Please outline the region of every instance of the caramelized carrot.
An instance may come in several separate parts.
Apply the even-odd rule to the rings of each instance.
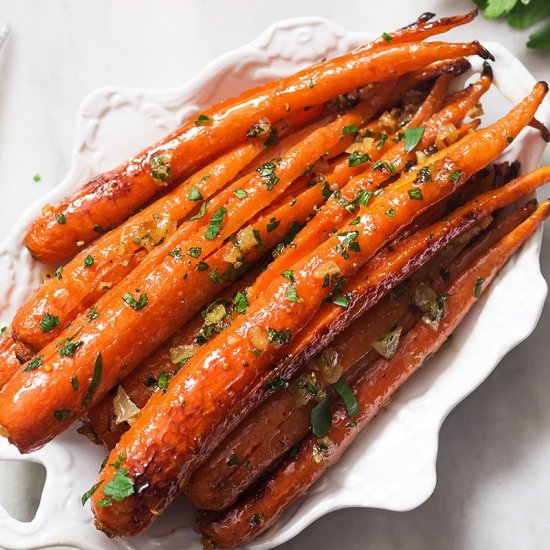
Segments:
[[[20,365],[15,353],[15,343],[11,335],[7,332],[0,336],[0,390],[7,381],[11,378],[13,374]]]
[[[288,238],[296,224],[303,226],[315,208],[322,204],[326,197],[323,191],[323,184],[319,183],[314,187],[310,187],[294,197],[288,197],[283,199],[251,223],[243,232],[256,233],[263,246],[259,249],[255,246],[245,254],[231,242],[227,243],[207,261],[209,269],[214,269],[221,275],[233,266],[227,262],[228,258],[241,264],[248,264],[256,259],[259,253],[263,253]],[[182,327],[169,341],[149,357],[145,358],[132,373],[123,380],[121,385],[131,400],[140,408],[145,405],[151,394],[145,383],[148,379],[157,379],[162,372],[172,376],[177,367],[171,360],[170,349],[179,345],[188,343],[189,338],[194,338],[202,322],[201,316],[197,316]],[[87,414],[86,425],[82,431],[93,440],[105,444],[109,449],[114,446],[128,426],[123,423],[112,427],[113,411],[113,396],[107,395]],[[203,287],[204,303],[210,302],[221,289],[221,285],[227,284],[227,279],[222,277],[222,282],[218,284],[208,281],[207,286],[208,292]]]
[[[288,351],[292,336],[305,326],[326,299],[345,308],[353,303],[342,287],[341,278],[349,278],[405,226],[434,204],[448,196],[474,173],[493,161],[508,145],[507,137],[514,137],[532,118],[547,92],[547,85],[539,82],[529,96],[493,125],[472,134],[433,157],[416,172],[403,177],[367,207],[361,207],[356,222],[346,227],[293,266],[292,274],[287,273],[270,285],[263,298],[251,304],[248,310],[217,338],[205,345],[171,381],[166,393],[153,396],[136,422],[111,453],[109,464],[115,463],[120,455],[125,458],[119,462],[131,478],[137,480],[136,493],[107,507],[98,505],[103,499],[105,485],[116,472],[107,465],[100,473],[98,489],[92,498],[97,527],[113,535],[130,535],[142,531],[178,494],[190,473],[236,424],[258,403],[275,361]],[[30,430],[28,426],[22,427],[5,387],[2,396],[10,412],[0,405],[0,421],[12,441],[21,444]],[[411,189],[421,189],[422,201],[410,196]],[[52,434],[46,418],[41,431]],[[325,274],[329,274],[329,284],[325,285]],[[11,426],[17,429],[15,436],[11,433]]]
[[[263,142],[256,140],[237,147],[195,174],[190,179],[137,214],[116,229],[109,232],[79,254],[75,258],[55,272],[54,276],[45,281],[19,309],[11,326],[16,339],[36,351],[58,336],[62,331],[81,311],[94,304],[101,295],[121,280],[139,264],[151,249],[162,243],[175,230],[176,224],[230,181],[264,149]],[[46,330],[40,326],[45,316],[55,317],[56,321]],[[86,258],[91,258],[94,263],[87,265]]]
[[[1,421],[21,450],[27,450],[43,444],[67,427],[115,384],[117,380],[128,374],[137,364],[186,321],[204,304],[208,286],[204,281],[218,282],[222,275],[209,264],[209,255],[221,246],[224,240],[240,229],[248,220],[274,200],[333,144],[338,141],[345,126],[351,124],[360,125],[371,116],[374,106],[372,102],[362,104],[310,134],[282,157],[259,167],[253,178],[245,177],[226,188],[210,201],[199,218],[184,224],[126,277],[95,304],[93,315],[80,314],[66,330],[59,335],[60,341],[52,342],[40,350],[41,368],[28,371],[26,366],[15,375],[2,390],[2,397],[13,396],[24,409],[40,395],[48,395],[48,406],[41,407],[40,417],[19,419],[17,428],[9,422],[10,427]],[[248,248],[257,248],[261,243],[253,236],[247,240]],[[72,378],[80,379],[79,390],[75,391],[71,383]],[[6,403],[6,412],[14,418],[15,409]],[[101,372],[100,383],[94,383],[95,372]],[[31,390],[35,377],[41,381]],[[136,339],[143,339],[140,346],[135,345]],[[112,338],[113,334],[117,334],[115,347]],[[101,368],[104,361],[109,369]],[[205,261],[207,269],[200,269]],[[94,391],[89,395],[90,386]]]
[[[445,314],[436,330],[420,322],[401,339],[396,354],[390,359],[382,358],[365,370],[353,387],[355,397],[360,407],[360,411],[351,424],[345,409],[339,406],[334,413],[332,425],[321,445],[314,436],[307,437],[294,458],[290,457],[277,468],[266,481],[233,507],[219,515],[210,514],[202,516],[198,527],[205,537],[205,543],[223,548],[229,548],[246,543],[270,527],[286,509],[311,487],[324,471],[337,462],[345,450],[392,395],[423,363],[431,354],[438,350],[459,324],[502,267],[549,214],[550,204],[546,201],[524,222],[501,240],[488,252],[457,278],[448,288]]]
[[[21,345],[25,345],[32,354],[58,336],[77,315],[92,305],[107,291],[121,280],[141,262],[150,250],[161,244],[175,231],[176,225],[191,214],[196,214],[205,202],[242,171],[265,149],[263,140],[255,140],[238,147],[195,174],[186,182],[156,201],[122,225],[106,234],[57,271],[19,309],[12,324],[13,335]],[[276,146],[269,149],[269,159],[279,156],[298,143],[322,125],[323,121],[314,123],[287,137]],[[46,331],[42,326],[44,317],[56,320]],[[201,222],[186,225],[188,235]],[[374,95],[374,110],[378,104],[378,95]],[[257,165],[245,177],[252,178]]]
[[[278,392],[263,405],[253,412],[233,430],[208,458],[192,475],[184,491],[198,508],[215,510],[222,509],[232,504],[242,491],[247,487],[288,449],[306,435],[310,425],[309,416],[313,403],[297,406],[297,399],[305,402],[304,395],[311,398],[312,394],[299,388],[313,384],[319,392],[323,386],[322,372],[320,379],[317,367],[317,373],[303,375],[291,384],[291,390]],[[337,356],[339,364],[344,372],[368,352],[371,343],[394,325],[408,303],[415,283],[410,280],[400,286],[400,293],[387,295],[385,299],[372,307],[362,316],[352,315],[347,321],[352,323],[330,343],[331,354],[320,362],[327,362]],[[414,275],[414,281],[430,279],[435,273],[440,282],[439,272],[444,272],[447,278],[464,268],[533,212],[534,206],[530,204],[524,208],[513,213],[487,231],[487,235],[461,255],[462,260],[447,268],[448,264],[479,231],[480,227],[475,226],[455,239],[451,246],[447,245],[438,258]],[[269,388],[285,388],[289,381],[279,377],[269,384]],[[357,294],[362,291],[360,287],[351,287],[351,291]],[[376,278],[376,273],[371,271],[368,276]],[[229,459],[237,455],[239,461]],[[310,368],[310,363],[305,363],[305,369]],[[362,280],[363,289],[368,281]],[[430,227],[430,231],[436,231],[436,227]],[[429,259],[426,253],[425,262]],[[439,250],[444,246],[440,243]],[[278,444],[282,440],[285,444]]]
[[[362,193],[367,202],[369,196],[396,173],[401,173],[405,168],[408,161],[414,157],[414,150],[407,151],[407,142],[400,141],[386,153],[364,173],[355,177],[336,195],[329,200],[313,220],[296,236],[293,248],[286,248],[283,252],[261,275],[251,291],[251,301],[264,292],[267,285],[281,272],[288,268],[300,257],[311,252],[319,241],[319,237],[328,235],[345,221],[350,220],[355,215],[352,201]],[[423,128],[423,133],[415,149],[421,151],[426,150],[432,146],[441,131],[447,124],[459,122],[489,88],[492,81],[492,73],[486,65],[483,74],[479,81],[472,85],[468,89],[458,93],[454,101],[441,111],[432,116]],[[427,107],[419,111],[411,122],[411,129],[422,123],[422,119],[431,112],[430,105],[437,106],[437,90],[434,99],[428,96]]]
[[[450,44],[433,42],[396,44],[366,52],[356,51],[318,65],[294,76],[282,79],[252,95],[246,94],[243,100],[235,99],[207,110],[194,121],[190,121],[151,148],[145,150],[133,157],[126,163],[93,179],[81,189],[66,198],[58,205],[45,208],[43,213],[32,224],[26,236],[25,243],[34,258],[49,263],[60,261],[79,251],[79,243],[87,243],[97,237],[96,227],[110,228],[119,224],[147,201],[161,192],[168,183],[177,182],[224,151],[246,139],[246,133],[261,119],[266,117],[273,122],[311,105],[317,105],[352,89],[373,82],[388,80],[441,59],[472,55],[491,56],[480,44]],[[64,216],[65,224],[58,224],[58,216]]]

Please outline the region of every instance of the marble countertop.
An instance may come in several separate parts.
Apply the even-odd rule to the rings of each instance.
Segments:
[[[181,84],[207,62],[222,53],[247,42],[274,21],[293,16],[320,15],[356,30],[389,30],[412,21],[423,10],[443,15],[470,10],[470,0],[295,0],[78,0],[0,0],[0,23],[11,22],[13,32],[0,60],[0,233],[5,233],[31,202],[35,201],[60,181],[69,167],[76,111],[85,94],[103,85],[167,88]],[[547,306],[533,335],[509,354],[481,387],[454,410],[442,428],[437,470],[439,483],[432,497],[418,509],[405,513],[370,510],[344,510],[324,517],[284,547],[290,550],[344,548],[348,550],[433,549],[464,550],[487,549],[536,549],[547,547],[550,536],[550,478],[547,474],[550,455],[550,371],[548,367],[550,310]],[[480,18],[473,25],[453,32],[452,38],[500,41],[516,54],[538,78],[550,80],[550,55],[525,49],[526,33]],[[18,465],[0,464],[0,503],[17,516],[25,517],[32,504],[27,496],[36,478],[18,471]],[[545,233],[541,258],[543,275],[550,280],[550,232]],[[35,174],[42,176],[39,182],[32,180]],[[544,160],[550,164],[550,150]]]

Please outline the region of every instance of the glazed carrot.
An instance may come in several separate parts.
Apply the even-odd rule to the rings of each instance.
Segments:
[[[175,231],[176,224],[232,179],[264,149],[263,142],[256,140],[237,147],[195,174],[190,179],[131,218],[125,223],[103,236],[56,272],[55,276],[45,281],[16,313],[12,326],[15,338],[35,351],[44,346],[60,334],[68,322],[72,321],[78,313],[92,305],[112,286],[124,278],[146,255],[148,251],[163,242],[165,238]],[[45,316],[53,316],[57,320],[45,330],[40,326]],[[86,258],[93,258],[93,265],[87,266]]]
[[[20,364],[15,354],[15,343],[10,334],[6,332],[0,336],[0,390],[7,381],[11,378],[13,374],[20,365]]]
[[[148,378],[157,379],[162,372],[173,373],[174,367],[171,361],[169,349],[177,345],[176,341],[180,336],[184,341],[196,328],[191,320],[174,338],[176,340],[161,348],[150,357],[146,359],[120,384],[135,404],[141,409],[150,397],[150,392],[144,383]],[[309,213],[321,200],[320,195],[310,188],[307,192],[290,199],[280,208],[270,211],[263,216],[264,221],[258,220],[253,227],[260,232],[265,248],[271,247],[280,237],[266,230],[274,221],[285,220],[288,228],[297,222],[305,220]],[[108,449],[113,447],[127,427],[124,423],[113,428],[112,421],[114,417],[113,396],[108,394],[90,411],[85,426],[81,431],[96,443],[103,443]],[[444,226],[440,225],[426,230],[415,239],[408,239],[412,242],[410,259],[415,255],[422,255],[422,261],[426,261],[431,257],[424,249],[424,243],[430,234],[438,234]],[[495,179],[492,171],[487,170],[487,174],[475,177],[465,185],[466,189],[482,191],[491,187]],[[394,265],[396,272],[405,269],[402,279],[409,273],[406,269],[409,264],[417,266],[415,262],[410,260],[405,253],[400,253],[398,263],[385,256],[376,266]],[[326,313],[316,315],[322,319],[320,324],[313,324],[317,331],[324,331],[326,326],[334,319]],[[217,256],[222,257],[231,257],[235,251],[229,242]],[[438,248],[444,246],[450,237],[446,239],[440,238],[430,240],[438,245],[432,250],[432,256]],[[375,284],[381,284],[372,272],[368,279]],[[332,307],[332,315],[337,316],[342,311],[337,307]],[[505,165],[498,171],[505,177],[508,170]],[[409,249],[407,242],[399,243],[400,249]],[[445,211],[436,210],[435,218],[439,218]],[[487,214],[484,210],[474,218],[478,219]],[[391,278],[392,284],[397,284],[401,279]],[[357,292],[364,292],[366,286],[359,286]],[[504,199],[495,204],[503,205],[508,204]],[[511,195],[509,202],[516,199],[516,195]],[[367,273],[368,265],[363,268],[362,273]],[[463,223],[471,219],[463,216]],[[449,234],[456,234],[455,226]],[[217,271],[223,272],[222,263]],[[376,292],[371,291],[371,296],[377,296]],[[430,223],[427,217],[424,223]],[[295,354],[300,352],[295,347]],[[332,183],[338,180],[331,178]],[[302,209],[300,214],[296,208]]]
[[[207,110],[195,121],[190,121],[151,148],[144,150],[119,167],[97,177],[56,206],[47,207],[27,232],[25,243],[34,258],[47,263],[60,261],[77,252],[81,243],[87,243],[97,237],[94,227],[110,228],[120,223],[147,201],[162,191],[167,183],[176,182],[229,148],[244,140],[247,132],[261,119],[266,117],[273,122],[311,105],[317,105],[352,89],[373,82],[388,80],[441,59],[472,55],[491,56],[480,44],[450,44],[433,42],[429,43],[405,43],[365,52],[353,52],[318,65],[294,76],[279,80],[263,91],[245,97],[242,102],[237,99]],[[58,224],[58,216],[65,216],[65,225]]]
[[[243,232],[249,234],[256,231],[263,246],[258,250],[255,246],[238,262],[249,263],[258,257],[259,252],[263,253],[285,239],[295,224],[304,224],[316,207],[323,203],[325,196],[321,182],[317,186],[308,188],[294,197],[286,198],[253,221]],[[149,378],[157,379],[163,371],[171,376],[177,368],[171,360],[170,349],[187,342],[191,335],[196,338],[196,333],[202,324],[202,317],[197,316],[182,327],[168,342],[140,363],[133,372],[122,381],[121,385],[131,400],[140,408],[145,405],[151,393],[144,383]],[[113,396],[107,395],[98,402],[87,415],[86,426],[83,432],[93,440],[100,442],[110,448],[114,446],[128,426],[121,423],[114,428],[111,422],[114,416],[113,407]],[[237,248],[229,241],[207,261],[209,269],[215,269],[221,274],[233,266],[223,258],[230,258],[234,261]],[[221,289],[220,285],[209,280],[206,284],[210,291],[204,292],[204,303],[210,302]],[[222,284],[227,284],[226,279],[222,279]]]
[[[523,208],[514,212],[485,232],[484,236],[462,253],[459,260],[453,260],[486,223],[484,217],[480,223],[457,237],[439,253],[438,257],[399,286],[400,292],[396,294],[391,293],[361,316],[350,316],[351,324],[330,343],[330,353],[322,352],[320,360],[305,363],[301,370],[303,374],[290,385],[291,390],[277,392],[273,397],[247,417],[216,449],[192,475],[184,491],[199,509],[218,510],[231,505],[243,490],[262,474],[266,469],[310,431],[310,411],[314,403],[303,403],[313,396],[307,390],[298,390],[312,383],[320,393],[325,383],[317,365],[337,360],[340,368],[337,373],[345,372],[371,349],[369,344],[389,330],[403,313],[416,283],[430,279],[435,276],[436,283],[434,287],[437,292],[437,281],[441,282],[440,273],[444,273],[446,281],[465,268],[534,211],[532,201]],[[285,388],[289,382],[279,377],[277,383],[269,385],[277,388]],[[359,293],[362,289],[351,287],[352,292]],[[308,374],[308,370],[312,364],[314,371]],[[239,457],[239,461],[229,459],[233,456]]]
[[[294,458],[289,458],[275,470],[265,482],[232,508],[219,515],[204,515],[199,523],[199,528],[206,539],[205,543],[223,548],[229,548],[246,543],[270,527],[286,509],[311,487],[324,471],[337,462],[345,450],[397,389],[420,367],[427,357],[439,349],[456,328],[501,268],[549,214],[550,206],[546,201],[528,219],[497,243],[486,255],[482,257],[454,281],[447,290],[446,311],[436,331],[420,322],[401,339],[396,354],[390,359],[382,358],[368,368],[354,385],[353,390],[360,409],[351,426],[345,409],[339,406],[333,415],[332,426],[321,443],[314,437],[307,438]]]
[[[116,473],[111,467],[102,468],[98,488],[91,499],[97,527],[113,535],[130,535],[142,531],[178,494],[191,471],[258,402],[269,377],[277,373],[270,368],[276,360],[287,353],[292,337],[304,327],[325,300],[330,300],[344,308],[354,303],[341,287],[341,278],[349,278],[404,227],[432,205],[449,195],[474,173],[493,161],[509,143],[506,137],[514,137],[530,121],[547,92],[547,85],[539,82],[529,96],[493,125],[472,134],[433,157],[417,171],[403,177],[370,205],[359,210],[357,222],[346,227],[293,266],[292,274],[287,273],[269,286],[264,297],[251,304],[245,314],[235,320],[222,334],[203,347],[171,381],[166,393],[153,396],[136,422],[111,453],[109,464],[115,463],[120,455],[125,458],[120,463],[131,479],[137,479],[136,494],[119,501],[112,501],[110,506],[97,506],[104,499],[103,489]],[[28,431],[28,426],[18,427],[18,415],[7,414],[0,403],[0,420],[11,440],[20,444]],[[421,189],[422,201],[409,196],[410,189]],[[14,407],[4,388],[2,396],[10,409]],[[51,427],[44,423],[41,430],[51,433]],[[11,432],[11,427],[17,427],[16,437]]]
[[[274,201],[309,165],[314,163],[330,145],[338,141],[346,124],[361,124],[371,116],[375,102],[362,104],[315,131],[280,158],[261,166],[252,178],[245,177],[226,188],[209,202],[200,218],[184,224],[123,280],[96,303],[93,315],[80,314],[59,337],[60,341],[52,342],[40,350],[41,368],[28,371],[26,366],[11,379],[1,392],[4,399],[11,394],[23,409],[31,405],[37,406],[38,394],[47,395],[48,406],[42,406],[40,416],[21,418],[15,423],[0,421],[21,450],[29,450],[44,443],[62,431],[80,416],[121,378],[128,374],[137,364],[186,321],[204,304],[205,280],[217,281],[222,277],[212,266],[201,269],[209,254],[221,246],[222,241],[237,231],[256,213]],[[76,392],[70,382],[75,377],[89,388],[91,383],[94,390],[88,398],[89,389],[80,386]],[[15,409],[5,401],[5,413],[15,419]],[[249,248],[257,248],[261,243],[253,236],[248,241]],[[101,382],[95,385],[93,373],[101,371]],[[35,377],[42,382],[31,389]],[[139,347],[135,345],[136,338],[144,338]],[[112,334],[118,335],[113,347]],[[102,368],[103,362],[111,367],[107,370]]]
[[[236,176],[265,150],[264,140],[255,140],[237,147],[195,174],[187,181],[99,239],[58,270],[53,277],[43,283],[19,309],[12,323],[12,328],[15,339],[30,350],[32,354],[58,336],[77,315],[92,305],[107,291],[121,280],[141,262],[150,250],[161,244],[175,231],[176,225],[191,214],[195,214],[202,204]],[[315,122],[287,137],[276,146],[269,149],[269,159],[279,156],[321,126],[323,122]],[[44,318],[53,320],[44,331]],[[188,233],[193,230],[193,224],[187,224]],[[257,166],[247,176],[252,177]]]
[[[150,391],[144,387],[144,381],[158,377],[161,372],[172,372],[175,367],[171,364],[168,350],[164,347],[155,352],[150,359],[145,359],[139,367],[123,382],[122,387],[138,407],[142,407],[150,396]],[[106,396],[90,413],[82,432],[94,441],[101,442],[110,448],[117,442],[121,435],[127,428],[127,424],[112,426],[113,412],[113,396]],[[282,207],[274,205],[263,217],[267,222],[258,221],[254,228],[261,231],[262,224],[280,223],[280,219],[292,224],[303,223],[306,219],[296,217],[296,209],[287,202]],[[339,189],[353,173],[357,173],[363,166],[351,167],[345,158],[336,164],[332,172],[324,173],[325,179],[330,179],[332,192]],[[320,204],[318,193],[309,192],[300,197],[303,206],[309,201],[310,212]],[[446,78],[434,91],[429,100],[429,103],[434,109],[438,101],[436,97],[442,97],[449,83]],[[188,326],[182,328],[182,338],[186,338],[188,334]],[[225,255],[239,254],[236,247],[233,252],[229,250]],[[265,237],[261,236],[265,246]],[[308,211],[306,205],[304,213]],[[172,343],[169,347],[176,345]]]
[[[414,150],[406,151],[407,142],[400,141],[386,153],[364,173],[355,177],[336,195],[330,199],[312,221],[294,239],[294,247],[285,249],[282,253],[260,276],[251,290],[251,301],[264,292],[268,284],[281,272],[288,268],[300,257],[311,252],[322,238],[330,234],[334,228],[355,216],[354,207],[349,204],[361,193],[367,193],[366,198],[396,173],[400,173],[405,169],[407,162],[415,156]],[[465,90],[458,93],[454,101],[427,121],[420,139],[415,150],[423,151],[432,146],[442,129],[450,123],[458,123],[472,107],[478,103],[480,98],[490,87],[492,80],[492,73],[486,65],[480,80]],[[420,111],[412,120],[410,127],[420,126],[423,118],[431,111],[430,106],[437,106],[437,92],[432,104],[428,95],[428,106]]]

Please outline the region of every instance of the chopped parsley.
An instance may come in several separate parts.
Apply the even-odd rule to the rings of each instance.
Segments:
[[[395,217],[396,213],[394,208],[389,208],[385,213],[386,216],[391,217]]]
[[[235,466],[240,464],[240,461],[238,456],[234,454],[227,460],[227,465],[230,466]]]
[[[311,425],[312,431],[315,436],[320,438],[325,437],[330,429],[332,423],[331,404],[332,399],[330,394],[329,394],[313,408],[311,412]]]
[[[196,120],[194,121],[195,126],[202,126],[207,125],[212,122],[211,121],[210,117],[207,116],[203,114],[200,114]]]
[[[474,294],[475,298],[479,298],[485,278],[478,278],[475,283],[474,290]]]
[[[170,159],[170,155],[166,154],[159,154],[151,157],[149,164],[151,171],[152,178],[159,181],[163,182],[167,182],[171,177]]]
[[[423,196],[420,188],[413,188],[408,190],[408,195],[411,200],[418,200],[422,201],[423,200]]]
[[[89,320],[93,320],[97,319],[100,315],[95,306],[91,306],[86,315]]]
[[[222,222],[227,211],[226,207],[220,207],[212,216],[211,220],[208,224],[205,234],[205,238],[209,240],[214,240],[219,233],[221,229]]]
[[[245,292],[239,290],[235,295],[233,303],[236,311],[241,314],[245,313],[248,306],[247,296]]]
[[[268,327],[267,332],[267,337],[270,342],[274,342],[281,345],[289,343],[292,337],[292,332],[288,329],[283,329],[279,331],[271,327]]]
[[[54,277],[59,278],[57,279],[62,279],[62,266],[59,266],[54,273],[53,276]]]
[[[259,166],[256,170],[264,180],[264,183],[270,192],[279,181],[279,178],[276,176],[275,171],[281,159],[280,157],[274,159]]]
[[[355,418],[359,414],[360,410],[358,403],[353,392],[347,383],[344,377],[341,377],[337,382],[332,385],[344,403],[349,418]]]
[[[136,311],[140,310],[148,303],[148,299],[147,294],[141,293],[137,301],[134,297],[133,297],[131,293],[125,293],[122,297],[123,301],[127,303],[130,307]]]
[[[242,199],[246,198],[247,196],[247,192],[243,189],[241,188],[234,190],[234,194],[237,198]]]
[[[268,234],[274,230],[280,225],[280,221],[278,220],[274,217],[272,217],[269,221],[266,228]]]
[[[412,152],[419,143],[425,131],[425,127],[420,127],[416,128],[407,128],[404,135],[405,139],[405,151],[408,153]]]
[[[39,355],[34,358],[34,359],[30,361],[24,370],[24,372],[29,372],[34,370],[38,368],[42,365],[42,361],[44,357],[44,355]]]
[[[298,295],[296,285],[293,281],[288,287],[286,293],[286,299],[291,302],[298,303],[302,301]]]
[[[99,386],[102,377],[103,363],[101,354],[98,354],[94,363],[94,370],[91,381],[82,403],[83,409],[88,407],[94,394],[97,390]]]
[[[357,166],[366,162],[371,161],[372,161],[372,158],[367,154],[362,154],[357,151],[354,151],[348,158],[348,166],[351,167]]]
[[[84,343],[81,341],[73,342],[68,338],[64,340],[62,345],[58,348],[58,352],[60,356],[65,357],[73,357],[78,348]]]
[[[181,250],[180,248],[176,248],[169,252],[169,256],[179,259],[183,258],[183,255],[181,254]]]
[[[288,386],[288,381],[279,376],[276,376],[268,380],[264,388],[264,392],[274,391],[280,389],[286,389]]]
[[[354,134],[358,132],[359,131],[357,126],[354,124],[350,125],[348,125],[343,127],[342,131],[342,135]]]
[[[426,166],[422,168],[417,172],[417,177],[414,179],[415,183],[423,183],[430,182],[432,181],[432,177],[431,173],[430,168],[429,166]]]
[[[39,182],[41,181],[41,176],[39,174],[35,174],[33,177],[33,181],[38,183]]]
[[[187,199],[191,201],[199,201],[203,199],[203,197],[198,188],[193,185],[191,185],[191,187],[187,196]]]
[[[62,225],[66,224],[66,216],[63,214],[57,214],[55,215],[57,223]]]
[[[453,172],[449,176],[451,180],[456,183],[460,178],[462,174],[462,172],[461,170],[457,170]]]
[[[95,260],[94,260],[93,256],[89,255],[84,259],[84,263],[83,264],[85,268],[87,268],[93,265]]]
[[[188,252],[189,256],[193,257],[194,258],[199,258],[202,253],[202,248],[200,247],[191,247]]]
[[[383,32],[381,36],[386,42],[390,42],[392,41],[392,37],[386,32]]]
[[[41,320],[39,324],[40,328],[41,328],[43,333],[47,333],[51,332],[60,325],[59,318],[58,316],[53,315],[46,313]]]
[[[75,417],[74,413],[71,411],[67,409],[62,409],[58,410],[54,410],[53,415],[57,421],[62,422]]]

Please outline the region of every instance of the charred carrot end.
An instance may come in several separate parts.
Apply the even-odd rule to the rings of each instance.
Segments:
[[[290,457],[270,475],[267,480],[255,488],[237,504],[221,514],[205,513],[200,517],[198,526],[206,544],[213,544],[221,548],[232,548],[250,541],[269,528],[287,508],[311,487],[328,468],[337,462],[345,450],[393,393],[419,368],[427,356],[437,351],[475,303],[501,268],[550,213],[550,203],[546,200],[530,217],[497,243],[488,253],[469,268],[449,287],[446,313],[436,331],[420,322],[401,339],[397,353],[390,359],[381,359],[367,370],[354,386],[355,397],[361,408],[351,428],[345,409],[338,409],[333,416],[333,423],[327,434],[322,448],[314,437],[306,438],[296,457]]]

